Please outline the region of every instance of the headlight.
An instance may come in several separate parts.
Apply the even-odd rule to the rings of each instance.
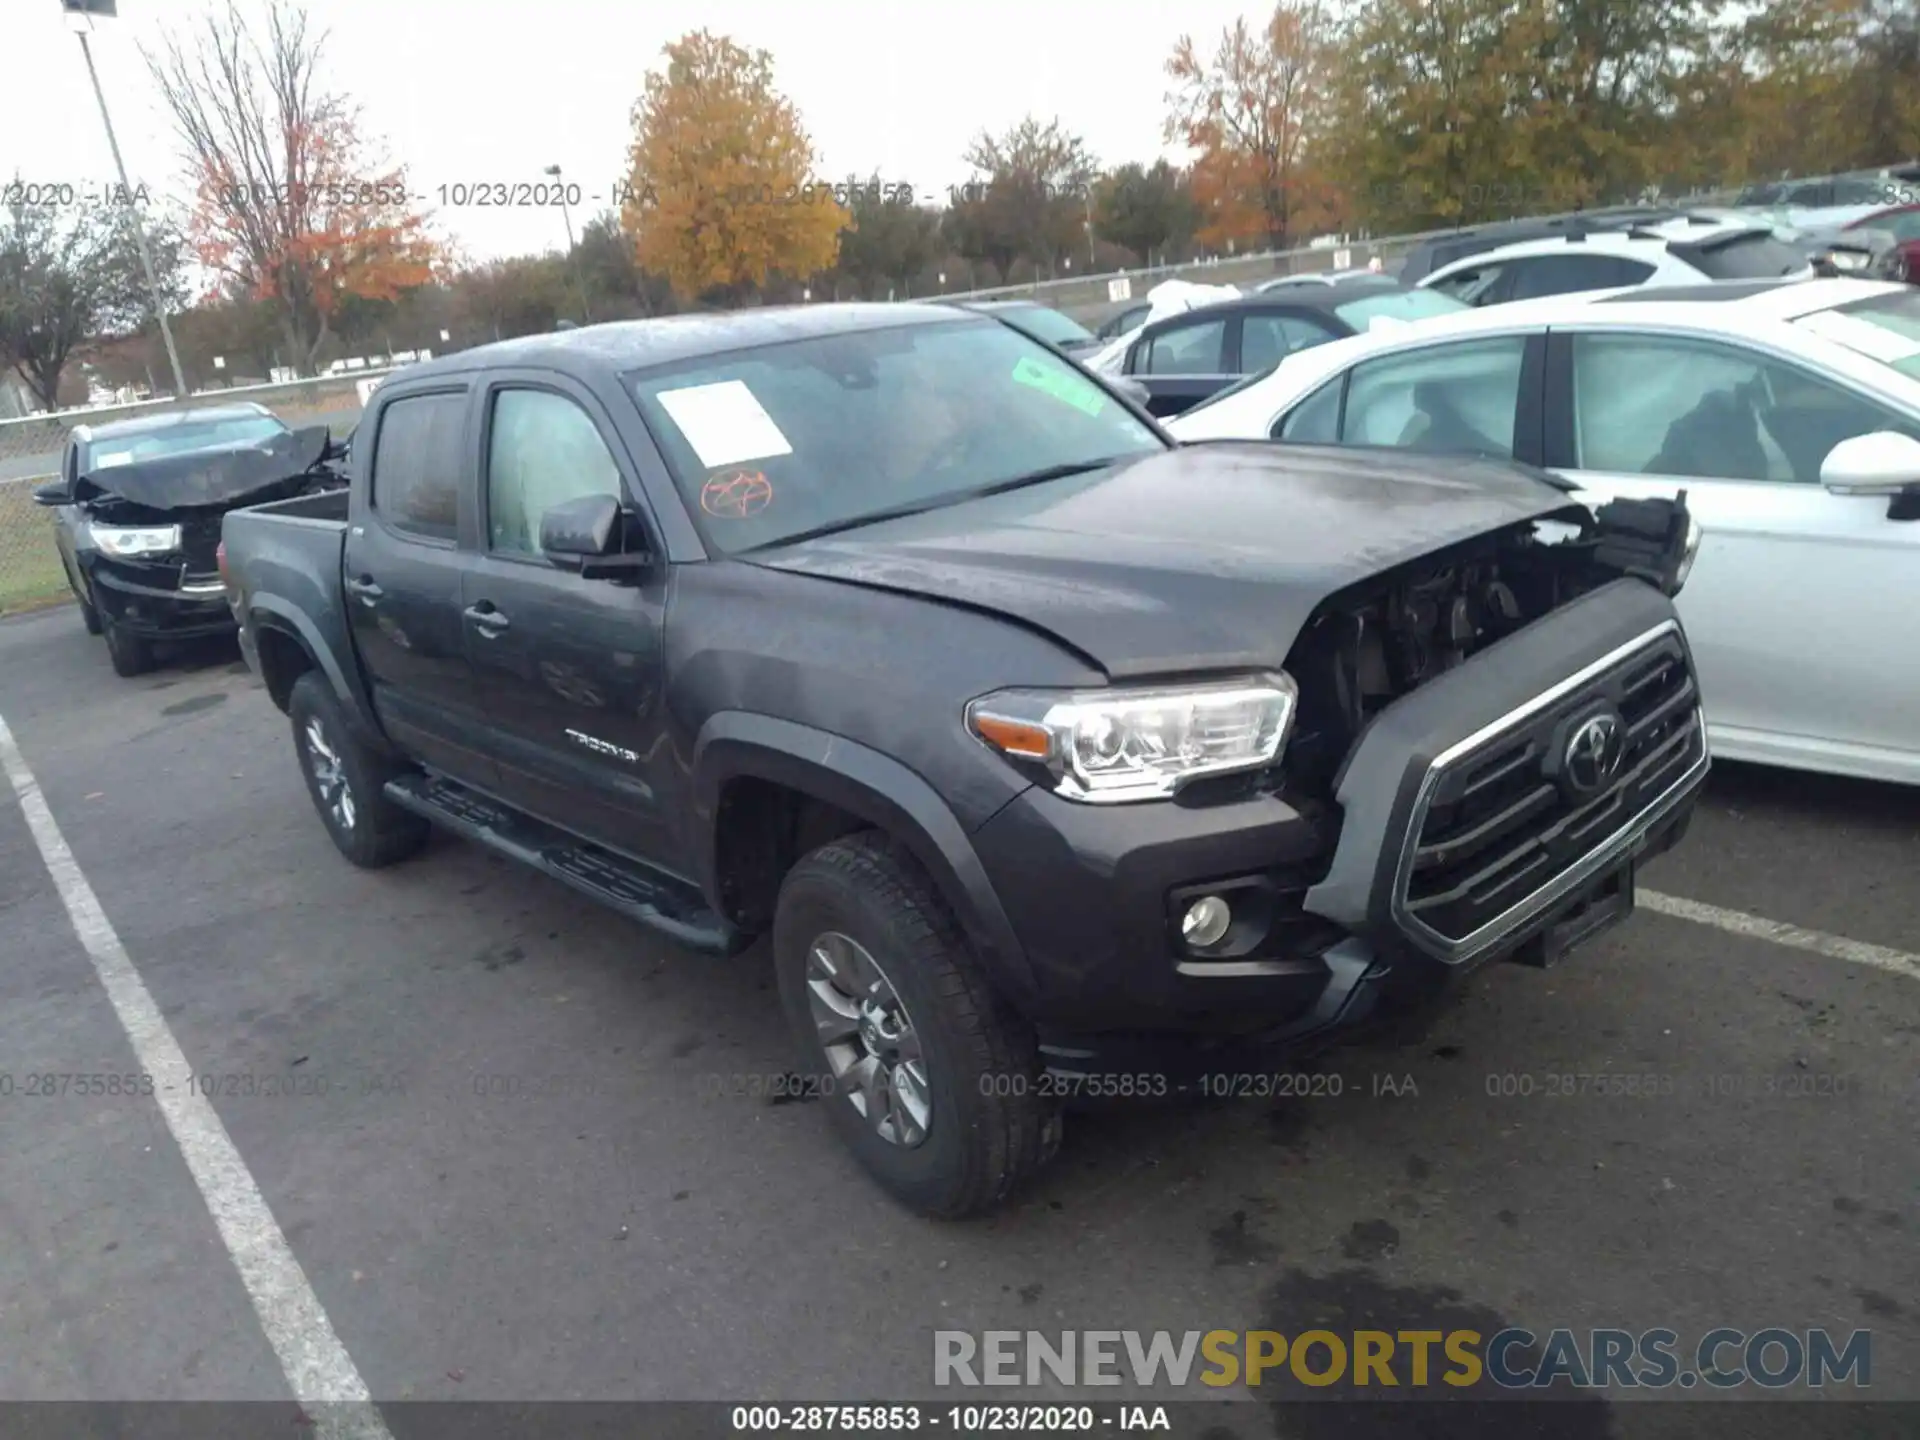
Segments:
[[[1043,765],[1056,781],[1056,792],[1076,800],[1105,803],[1167,798],[1192,779],[1263,768],[1279,758],[1295,709],[1297,686],[1285,673],[1273,672],[1212,684],[1170,688],[1078,691],[1010,690],[979,698],[966,708],[968,730],[1007,757]]]
[[[111,527],[95,525],[90,528],[91,536],[98,548],[110,555],[122,558],[167,554],[179,550],[181,543],[181,527],[177,525],[157,527]]]
[[[1701,544],[1703,532],[1697,520],[1689,513],[1688,526],[1681,559],[1676,571],[1673,592],[1677,595],[1686,582],[1696,559]]]

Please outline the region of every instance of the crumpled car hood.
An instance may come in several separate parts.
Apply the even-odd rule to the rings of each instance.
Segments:
[[[1119,679],[1281,664],[1316,607],[1333,594],[1402,564],[1480,535],[1578,508],[1563,489],[1521,465],[1459,457],[1249,442],[1186,446],[1084,476],[1038,485],[740,557],[763,566],[970,606],[1042,630]]]
[[[76,479],[73,496],[78,503],[111,499],[159,512],[232,505],[307,475],[323,462],[331,434],[323,424],[291,431],[259,444],[202,451],[94,470]]]

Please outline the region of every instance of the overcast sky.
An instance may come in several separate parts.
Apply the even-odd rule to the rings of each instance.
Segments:
[[[1106,0],[812,0],[309,0],[313,27],[326,32],[323,65],[328,82],[360,101],[365,128],[407,165],[413,190],[431,199],[441,231],[481,258],[564,245],[562,218],[553,210],[498,211],[440,205],[438,188],[462,182],[538,181],[550,163],[581,184],[588,213],[607,202],[623,169],[631,106],[666,42],[700,26],[773,53],[776,84],[798,104],[827,178],[878,171],[885,180],[940,194],[967,177],[958,157],[980,128],[1003,131],[1029,113],[1063,119],[1105,164],[1162,155],[1166,57],[1183,31],[1206,46],[1240,14],[1260,18],[1265,7],[1239,0],[1197,0],[1133,6]],[[6,0],[0,40],[7,62],[0,90],[0,179],[98,189],[113,182],[112,163],[77,41],[55,0]],[[178,193],[179,164],[170,126],[136,47],[154,47],[165,26],[183,29],[214,0],[119,0],[120,19],[95,21],[92,45],[131,179],[152,191]],[[260,13],[266,0],[241,0],[248,13]]]

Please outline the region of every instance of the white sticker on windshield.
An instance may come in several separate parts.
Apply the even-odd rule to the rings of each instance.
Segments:
[[[1846,314],[1833,311],[1821,311],[1803,317],[1799,323],[1804,329],[1886,364],[1895,365],[1920,355],[1920,340]]]
[[[125,465],[131,462],[132,458],[131,452],[107,452],[96,457],[92,462],[91,469],[100,470]]]
[[[734,380],[661,392],[658,399],[708,469],[793,453],[790,443],[745,383]]]

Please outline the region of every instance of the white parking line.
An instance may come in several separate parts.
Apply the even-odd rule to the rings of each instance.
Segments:
[[[1706,925],[1731,933],[1819,954],[1843,961],[1879,969],[1912,979],[1920,979],[1920,955],[1857,941],[1695,901],[1651,891],[1639,891],[1637,903],[1650,911]]]
[[[194,1086],[190,1066],[72,854],[4,718],[0,716],[0,760],[80,942],[88,954],[144,1072],[153,1076],[158,1104],[214,1220],[296,1399],[307,1409],[317,1435],[339,1440],[392,1440],[364,1382],[337,1335],[254,1180],[208,1099]]]

